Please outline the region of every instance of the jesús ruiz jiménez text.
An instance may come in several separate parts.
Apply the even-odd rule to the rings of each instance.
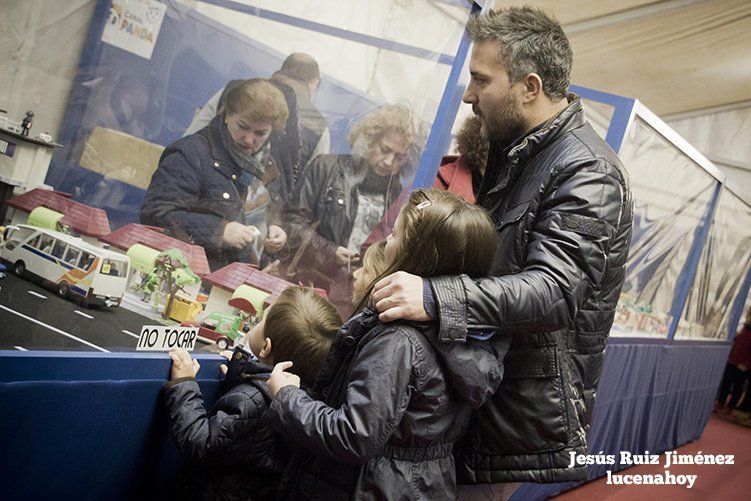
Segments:
[[[673,465],[700,465],[709,464],[730,465],[734,464],[734,455],[716,454],[703,454],[701,450],[695,454],[679,454],[675,451],[667,451],[662,454],[650,454],[648,450],[641,454],[635,454],[628,451],[620,451],[618,455],[612,454],[605,454],[601,451],[597,454],[578,455],[572,451],[570,461],[569,468],[579,465],[615,465],[617,458],[619,466],[626,467],[640,465],[658,465],[662,464],[666,471],[659,474],[615,474],[608,470],[606,484],[644,485],[648,484],[661,485],[684,485],[688,488],[692,488],[698,475],[675,475],[666,470]]]

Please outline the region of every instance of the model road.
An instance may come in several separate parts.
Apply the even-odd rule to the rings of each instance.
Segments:
[[[155,325],[155,321],[120,307],[108,309],[94,309],[86,308],[71,300],[59,297],[55,291],[42,287],[31,281],[17,277],[10,273],[0,283],[0,349],[21,350],[69,350],[92,351],[134,351],[138,341],[137,337],[143,325]]]

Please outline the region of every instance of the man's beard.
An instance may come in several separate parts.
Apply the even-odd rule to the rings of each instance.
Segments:
[[[520,110],[519,104],[515,100],[513,95],[509,92],[505,98],[495,108],[488,110],[481,115],[481,133],[486,140],[491,144],[502,149],[506,148],[519,138],[526,131],[525,122]]]

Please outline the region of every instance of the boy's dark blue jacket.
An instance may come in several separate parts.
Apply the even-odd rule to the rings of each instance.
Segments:
[[[169,416],[170,432],[185,461],[175,493],[175,499],[274,499],[281,473],[286,465],[288,454],[286,446],[262,419],[270,401],[267,386],[270,368],[256,363],[247,363],[244,369],[243,381],[230,388],[209,411],[205,409],[201,392],[197,383],[192,378],[172,381],[163,388],[164,399]]]

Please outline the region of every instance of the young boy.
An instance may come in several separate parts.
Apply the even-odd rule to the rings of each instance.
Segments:
[[[184,350],[172,350],[169,354],[173,362],[170,381],[163,390],[168,411],[171,434],[185,460],[175,495],[181,499],[275,499],[278,481],[287,461],[287,448],[261,418],[271,401],[266,383],[273,364],[284,361],[301,380],[303,385],[312,385],[331,345],[331,341],[341,325],[341,320],[332,305],[309,289],[291,287],[286,289],[265,313],[262,320],[247,336],[247,345],[258,359],[245,365],[238,382],[228,381],[229,389],[207,413],[200,389],[194,378],[201,366]]]

